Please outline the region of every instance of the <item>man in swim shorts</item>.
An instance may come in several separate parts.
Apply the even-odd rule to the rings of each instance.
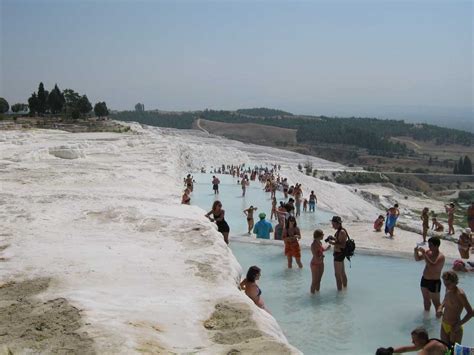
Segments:
[[[446,288],[445,298],[437,311],[437,316],[442,318],[440,334],[442,340],[450,345],[454,345],[456,343],[461,343],[463,335],[463,325],[469,321],[474,316],[474,312],[468,300],[464,291],[457,286],[458,282],[458,275],[453,271],[447,271],[442,274],[443,282]],[[462,310],[466,310],[465,316],[461,319]]]
[[[219,192],[219,188],[220,180],[215,176],[213,176],[212,182],[214,194],[218,194]]]
[[[341,291],[342,289],[347,287],[347,277],[345,271],[344,261],[346,257],[344,250],[345,250],[346,244],[348,238],[348,234],[346,230],[342,225],[342,220],[340,216],[333,216],[332,221],[331,219],[332,226],[336,231],[333,238],[328,238],[328,243],[334,246],[334,250],[333,254],[334,260],[334,268],[337,287],[338,291]]]
[[[441,282],[440,277],[445,261],[444,255],[439,251],[440,239],[436,237],[433,237],[428,240],[429,251],[417,246],[414,250],[414,257],[416,261],[425,260],[425,266],[421,280],[420,285],[423,298],[424,306],[425,311],[429,311],[432,303],[436,311],[440,305],[440,298]]]

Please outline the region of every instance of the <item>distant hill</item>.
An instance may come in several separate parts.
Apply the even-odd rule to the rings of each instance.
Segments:
[[[204,119],[210,121],[232,124],[255,124],[295,130],[297,143],[312,146],[317,146],[322,144],[335,145],[344,145],[366,149],[370,155],[391,156],[398,155],[407,156],[413,154],[413,150],[402,141],[391,139],[395,137],[404,137],[423,142],[431,142],[439,146],[452,144],[469,147],[474,145],[474,134],[469,132],[426,124],[419,124],[407,123],[402,120],[384,120],[373,118],[354,117],[346,118],[337,118],[295,115],[279,110],[264,108],[233,110],[210,110],[182,112],[144,111],[146,112],[126,111],[112,115],[116,120],[133,121],[149,125],[185,129],[191,129],[196,119]],[[238,127],[232,125],[233,129]]]
[[[265,108],[261,107],[263,108],[259,108],[239,109],[235,111],[238,113],[244,115],[259,117],[266,117],[287,116],[293,116],[293,114],[285,111],[276,109]]]

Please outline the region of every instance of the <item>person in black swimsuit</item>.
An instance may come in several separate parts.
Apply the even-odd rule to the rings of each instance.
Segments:
[[[225,220],[225,212],[222,208],[222,203],[218,200],[216,200],[213,204],[211,211],[210,211],[205,215],[211,222],[215,222],[218,228],[218,232],[222,233],[225,241],[227,245],[229,242],[228,238],[230,230],[229,226]],[[211,218],[210,216],[212,213],[213,217]]]

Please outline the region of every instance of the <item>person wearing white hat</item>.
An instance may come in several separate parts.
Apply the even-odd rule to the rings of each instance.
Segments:
[[[465,228],[464,230],[463,228],[461,235],[460,235],[457,243],[459,252],[462,259],[469,259],[469,252],[472,245],[473,245],[472,236],[471,234],[472,232],[470,228]]]

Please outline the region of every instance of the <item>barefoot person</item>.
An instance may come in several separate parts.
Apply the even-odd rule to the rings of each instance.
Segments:
[[[394,235],[394,229],[396,225],[399,215],[399,208],[398,204],[395,204],[395,205],[387,210],[387,215],[385,229],[385,234],[389,234],[392,239]]]
[[[222,205],[220,201],[216,200],[213,204],[211,211],[210,211],[205,215],[211,222],[215,222],[218,228],[218,232],[222,233],[222,234],[227,245],[229,242],[228,238],[230,230],[230,229],[226,221],[225,220],[225,212],[222,208]],[[213,217],[211,218],[210,216],[212,213]]]
[[[309,197],[309,212],[315,212],[315,208],[317,203],[317,198],[314,192],[315,191],[311,191],[311,193]]]
[[[213,176],[212,182],[214,194],[218,194],[219,192],[219,188],[220,180],[215,176]]]
[[[415,329],[411,332],[412,341],[413,345],[404,346],[393,349],[390,354],[396,353],[395,354],[410,352],[420,351],[420,355],[446,355],[449,349],[447,344],[441,340],[437,339],[430,339],[427,331],[424,328],[420,327]]]
[[[184,191],[183,196],[182,194],[182,199],[181,203],[183,204],[190,205],[190,201],[191,199],[189,195],[190,193],[190,191],[187,187]]]
[[[472,230],[474,230],[474,201],[472,201],[470,206],[468,207],[467,212],[467,219],[468,227]]]
[[[432,303],[436,311],[440,305],[440,301],[441,279],[440,281],[441,272],[445,262],[445,256],[439,251],[440,239],[436,237],[432,237],[428,241],[429,250],[428,251],[418,246],[414,250],[414,257],[416,261],[424,260],[426,264],[423,273],[420,284],[424,305],[425,311],[429,311]]]
[[[422,230],[423,244],[427,243],[426,242],[427,235],[429,228],[429,208],[425,207],[426,208],[423,208],[420,218],[422,221]]]
[[[240,284],[241,289],[244,290],[246,295],[259,307],[269,312],[265,307],[263,299],[261,296],[262,292],[256,282],[260,279],[261,273],[261,269],[257,266],[251,266],[248,270],[246,277]]]
[[[247,175],[246,175],[242,178],[241,182],[242,192],[242,197],[245,197],[247,186],[249,185],[249,181]]]
[[[285,245],[285,254],[287,257],[288,264],[288,268],[292,268],[292,260],[294,257],[299,268],[302,268],[303,266],[301,262],[301,253],[300,246],[298,240],[301,239],[301,234],[299,229],[297,226],[296,220],[294,216],[290,216],[287,221],[286,228],[283,229],[283,238]]]
[[[337,216],[333,216],[332,221],[331,219],[332,226],[336,231],[334,237],[330,237],[327,239],[329,244],[334,246],[333,258],[334,256],[334,268],[337,287],[338,291],[341,291],[342,289],[347,287],[347,276],[345,272],[345,268],[344,261],[346,256],[344,252],[346,245],[348,234],[346,230],[342,225],[342,221],[341,217]]]
[[[468,300],[464,291],[457,286],[458,282],[458,277],[456,273],[452,271],[447,271],[442,274],[443,282],[446,288],[445,297],[442,304],[438,307],[437,316],[442,317],[442,321],[440,333],[441,340],[451,345],[462,342],[463,332],[463,325],[469,321],[474,316],[474,312]],[[461,315],[464,309],[467,312],[461,320]]]
[[[186,178],[185,179],[185,183],[187,188],[191,193],[193,190],[193,185],[194,181],[192,176],[190,175],[192,174],[188,174]]]
[[[383,215],[379,215],[377,219],[374,221],[374,225],[373,226],[375,231],[377,232],[381,232],[385,219],[385,217]]]
[[[471,229],[470,228],[467,228],[463,229],[461,234],[457,242],[458,246],[458,250],[462,259],[469,259],[470,255],[470,249],[473,244],[471,233]]]
[[[445,205],[445,209],[448,216],[448,233],[449,235],[453,235],[455,233],[454,226],[454,219],[455,207],[454,203],[450,203],[449,205]]]
[[[274,216],[276,220],[277,218],[277,201],[276,197],[273,197],[272,201],[271,214],[270,219],[272,220]]]
[[[312,281],[310,291],[313,294],[320,291],[320,285],[321,281],[324,271],[324,252],[328,250],[331,246],[330,245],[326,248],[323,247],[322,242],[324,235],[323,231],[320,228],[314,231],[313,237],[314,239],[311,247],[311,251],[313,256],[310,265],[311,270],[312,274]]]
[[[257,207],[253,207],[253,205],[252,204],[249,208],[244,210],[243,212],[246,216],[248,227],[248,234],[251,234],[252,229],[254,226],[254,220],[253,213],[258,209]]]
[[[444,230],[444,226],[438,221],[436,217],[433,217],[432,220],[432,228],[430,228],[436,232],[443,232]]]

